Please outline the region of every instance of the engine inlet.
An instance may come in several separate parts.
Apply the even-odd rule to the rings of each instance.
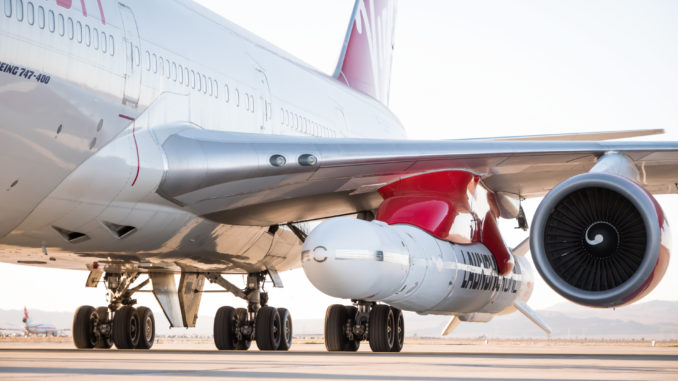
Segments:
[[[590,291],[603,291],[617,287],[629,279],[638,269],[643,259],[647,240],[644,223],[640,214],[630,201],[623,196],[609,189],[599,188],[584,188],[571,193],[559,202],[546,222],[544,246],[548,260],[558,275],[569,284],[580,289]]]

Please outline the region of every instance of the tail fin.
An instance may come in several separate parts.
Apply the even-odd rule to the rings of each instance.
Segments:
[[[24,323],[28,323],[30,319],[28,312],[26,307],[24,307],[24,316],[22,320]]]
[[[387,105],[389,97],[394,31],[396,11],[396,0],[356,0],[346,37],[334,77],[348,86],[369,95]]]

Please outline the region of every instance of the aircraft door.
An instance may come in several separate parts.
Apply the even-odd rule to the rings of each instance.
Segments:
[[[261,132],[270,133],[275,133],[272,129],[272,114],[271,93],[268,80],[265,73],[261,68],[256,68],[259,91],[259,103],[261,106],[259,110],[257,110],[259,124]]]
[[[141,88],[141,54],[139,34],[135,17],[131,9],[123,3],[118,3],[123,25],[123,29],[125,34],[124,43],[126,55],[125,68],[125,83],[123,99],[123,104],[135,107],[138,105]]]

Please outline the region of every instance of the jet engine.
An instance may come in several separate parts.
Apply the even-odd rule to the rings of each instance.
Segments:
[[[543,278],[557,293],[574,302],[593,307],[613,307],[631,303],[641,298],[652,290],[662,278],[668,265],[670,232],[662,210],[652,195],[639,185],[625,177],[602,172],[589,172],[564,181],[549,192],[536,211],[532,225],[530,243],[534,264]]]

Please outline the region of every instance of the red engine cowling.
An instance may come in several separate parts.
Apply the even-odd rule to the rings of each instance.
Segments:
[[[533,260],[537,269],[546,282],[558,293],[573,302],[594,307],[613,307],[631,303],[638,300],[651,291],[661,280],[668,265],[670,245],[670,230],[662,209],[652,195],[639,185],[623,177],[604,173],[586,173],[568,179],[549,192],[538,208],[532,224],[530,241]]]

